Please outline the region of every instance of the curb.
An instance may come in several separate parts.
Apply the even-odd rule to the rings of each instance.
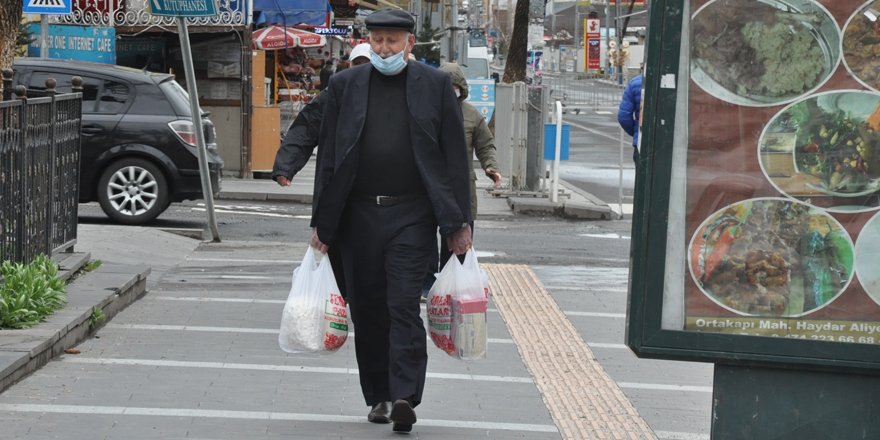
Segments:
[[[313,194],[303,194],[289,193],[281,194],[262,192],[232,191],[221,191],[217,196],[217,200],[235,200],[240,201],[244,200],[257,201],[274,201],[290,203],[311,204],[313,200]]]
[[[42,367],[66,349],[74,346],[86,339],[96,330],[123,309],[143,295],[146,290],[146,280],[151,268],[105,263],[95,270],[74,279],[66,287],[68,302],[64,307],[48,317],[46,321],[28,329],[16,330],[0,330],[0,392]],[[69,280],[89,259],[89,253],[72,253],[61,258],[62,278]],[[95,308],[102,309],[104,321],[96,325],[90,321]]]

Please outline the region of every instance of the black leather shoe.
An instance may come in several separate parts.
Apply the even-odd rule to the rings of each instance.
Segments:
[[[390,416],[392,407],[392,403],[389,401],[381,402],[374,405],[368,415],[368,421],[372,423],[380,423],[385,424],[390,423]]]
[[[403,399],[399,399],[394,402],[389,419],[393,422],[393,432],[411,432],[413,423],[416,423],[416,416],[412,404],[407,400]]]

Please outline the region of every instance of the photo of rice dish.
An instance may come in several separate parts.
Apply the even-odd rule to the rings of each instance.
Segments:
[[[747,200],[727,207],[709,217],[695,233],[689,247],[689,267],[694,281],[710,299],[727,309],[743,315],[783,317],[803,315],[824,306],[840,294],[849,282],[853,271],[853,246],[850,237],[838,222],[825,212],[806,204],[785,199],[768,198]]]
[[[817,87],[829,77],[838,61],[840,36],[835,23],[826,10],[813,1],[735,0],[714,0],[696,12],[692,21],[691,54],[691,76],[699,86],[716,97],[735,104],[750,105],[771,105],[789,101]]]

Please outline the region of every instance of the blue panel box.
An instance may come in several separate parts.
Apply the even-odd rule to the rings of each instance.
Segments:
[[[556,131],[557,127],[556,124],[545,124],[544,139],[544,160],[555,160],[555,155]],[[560,160],[569,160],[570,129],[570,125],[563,123],[560,150]]]

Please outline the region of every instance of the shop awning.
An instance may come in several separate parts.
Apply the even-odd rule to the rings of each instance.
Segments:
[[[329,21],[330,7],[327,0],[253,0],[254,24],[277,24],[285,26],[290,26],[302,24],[311,25],[325,25]]]
[[[254,47],[258,49],[268,50],[285,49],[295,47],[310,48],[317,47],[321,47],[326,44],[326,40],[324,36],[291,27],[282,27],[273,25],[255,31],[252,36]]]

